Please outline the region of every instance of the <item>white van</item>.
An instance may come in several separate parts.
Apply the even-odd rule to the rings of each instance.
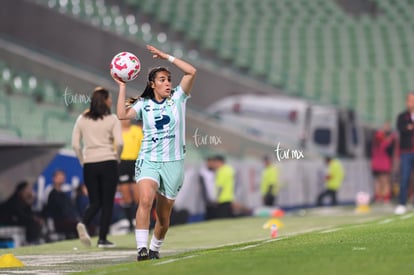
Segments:
[[[253,136],[268,143],[279,144],[286,148],[294,148],[303,150],[308,153],[336,155],[352,157],[358,157],[363,156],[365,148],[362,129],[354,112],[350,110],[343,110],[330,106],[317,105],[300,99],[279,96],[257,95],[247,94],[227,97],[213,104],[207,108],[207,112],[212,116],[221,120],[221,122],[229,127]]]

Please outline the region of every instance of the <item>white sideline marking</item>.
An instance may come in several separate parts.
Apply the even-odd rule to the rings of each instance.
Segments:
[[[320,230],[326,230],[330,228],[330,226],[325,226],[323,227],[315,227],[303,230],[302,230],[285,235],[286,236],[294,236],[304,234],[316,232]]]
[[[232,251],[240,251],[256,247],[262,244],[263,243],[259,243],[254,245],[249,245],[242,247],[232,249]]]
[[[284,237],[279,237],[267,240],[262,243],[267,243],[279,241],[289,238],[286,236],[282,236]]]
[[[393,219],[385,219],[380,221],[379,220],[378,224],[385,224],[389,223],[393,221]]]
[[[340,228],[335,228],[326,230],[320,232],[320,234],[323,234],[335,232],[341,230]]]
[[[286,234],[285,234],[280,237],[275,238],[277,239],[261,238],[254,239],[247,241],[233,242],[220,245],[216,246],[200,246],[196,249],[198,249],[221,248],[231,246],[242,245],[247,243],[248,242],[262,242],[260,241],[266,242],[270,242],[284,239],[290,237],[302,234],[311,233],[319,230],[323,230],[328,228],[331,226],[326,226],[324,227],[314,227]]]
[[[356,251],[360,251],[368,249],[365,247],[353,247],[353,249],[351,250]]]
[[[46,254],[38,255],[24,255],[17,257],[23,261],[26,267],[36,267],[39,269],[27,270],[7,270],[7,273],[2,273],[0,269],[0,275],[17,274],[39,274],[50,275],[74,273],[81,271],[79,270],[74,270],[70,267],[63,267],[67,264],[72,264],[79,261],[79,259],[90,261],[91,260],[99,260],[110,261],[114,259],[118,261],[122,258],[126,259],[136,256],[136,251],[133,249],[126,251],[105,251],[89,253],[87,252],[77,252],[69,254],[54,254],[50,255]],[[239,249],[243,250],[255,247],[266,243],[278,241],[297,235],[313,232],[320,230],[327,229],[327,227],[314,227],[295,232],[279,237],[272,239],[265,238],[267,239],[250,240],[249,242],[254,241],[258,241],[259,243],[255,245],[248,245]],[[154,263],[154,265],[161,265],[192,258],[200,256],[201,255],[192,255],[185,257],[171,259]],[[242,241],[223,245],[204,247],[207,248],[215,247],[217,248],[246,243],[246,241]],[[164,253],[169,253],[180,252],[176,250],[165,250]],[[51,271],[55,266],[59,266],[64,265],[57,270]]]
[[[156,266],[170,263],[182,260],[193,258],[198,256],[200,255],[191,255],[189,256],[188,256],[180,258],[171,259],[160,262],[154,263],[154,266]]]
[[[19,259],[23,261],[26,266],[49,266],[47,267],[64,264],[69,264],[78,261],[79,259],[86,260],[107,260],[118,259],[121,257],[127,258],[133,255],[135,256],[136,252],[132,250],[133,251],[118,251],[90,253],[86,254],[87,253],[65,254],[45,255],[41,255],[41,257],[32,255],[26,256],[18,256]]]
[[[240,251],[256,247],[264,244],[267,243],[279,241],[286,239],[290,236],[294,236],[296,235],[308,233],[323,229],[325,228],[321,228],[315,227],[317,228],[312,228],[298,232],[297,232],[287,235],[271,239],[262,240],[262,241],[258,243],[253,245],[249,245],[242,247],[232,249],[232,251]],[[328,229],[324,231],[320,232],[321,233],[325,233],[334,232],[340,230],[339,228],[334,228],[336,229]]]
[[[43,275],[60,274],[75,273],[82,270],[75,270],[66,264],[80,263],[79,259],[90,261],[95,260],[113,261],[120,262],[126,260],[131,261],[128,259],[136,256],[136,251],[132,249],[127,251],[104,251],[88,253],[89,252],[77,252],[69,254],[60,254],[46,255],[48,254],[19,256],[19,259],[21,259],[27,267],[37,267],[40,269],[26,270],[7,270],[7,273],[2,273],[0,269],[0,275],[17,274],[45,274]],[[340,229],[333,229],[328,226],[324,227],[314,227],[303,230],[299,230],[273,239],[267,238],[247,241],[249,242],[258,241],[258,243],[254,245],[247,245],[237,249],[242,250],[248,249],[262,245],[266,243],[274,242],[283,240],[293,236],[320,231],[321,230],[332,232]],[[200,256],[201,255],[191,255],[186,257],[170,259],[163,261],[158,261],[153,265],[161,265],[192,258]],[[235,245],[241,245],[246,244],[246,241],[239,241],[241,242],[229,243],[216,246],[199,247],[198,249],[217,248]],[[164,252],[172,253],[177,252],[185,252],[178,250],[169,250]],[[53,270],[53,266],[60,266],[57,270]],[[406,215],[407,218],[414,216],[414,212],[413,214]],[[363,225],[355,225],[359,227]]]
[[[287,238],[288,237],[278,237],[276,238],[271,239],[267,240],[263,240],[262,242],[252,245],[249,245],[242,247],[232,249],[232,251],[240,251],[248,249],[257,247],[266,243],[274,242],[279,241],[280,241]]]
[[[0,273],[0,275],[19,274],[34,274],[39,275],[37,274],[48,275],[52,275],[68,273],[72,273],[79,272],[79,270],[68,270],[62,271],[52,272],[49,270],[7,270],[7,273]]]
[[[404,215],[399,218],[403,220],[405,219],[408,219],[414,216],[414,214],[413,213],[409,213],[411,214]]]

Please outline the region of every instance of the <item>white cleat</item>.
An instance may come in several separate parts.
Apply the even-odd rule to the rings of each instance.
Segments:
[[[395,210],[394,213],[397,215],[404,215],[407,211],[407,210],[406,206],[402,205],[398,205]]]
[[[82,223],[78,223],[76,228],[78,233],[79,238],[82,244],[89,247],[91,246],[91,239],[84,224]]]

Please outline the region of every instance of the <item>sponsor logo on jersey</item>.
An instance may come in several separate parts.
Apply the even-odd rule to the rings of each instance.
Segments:
[[[163,115],[155,117],[155,126],[157,130],[162,130],[164,127],[164,125],[167,125],[171,120],[169,116],[167,115]]]

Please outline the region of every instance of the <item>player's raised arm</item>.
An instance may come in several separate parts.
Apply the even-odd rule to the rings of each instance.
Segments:
[[[192,88],[196,73],[196,68],[191,65],[183,60],[180,59],[167,54],[150,45],[147,45],[147,49],[153,54],[153,58],[155,58],[167,60],[176,66],[182,71],[183,71],[184,75],[181,80],[180,85],[184,92],[188,95],[190,94]]]
[[[119,89],[117,103],[117,113],[118,119],[122,120],[131,119],[135,118],[136,114],[136,112],[133,108],[129,108],[127,109],[125,104],[126,98],[126,83],[125,83],[114,77],[113,76],[114,81],[119,85]]]

